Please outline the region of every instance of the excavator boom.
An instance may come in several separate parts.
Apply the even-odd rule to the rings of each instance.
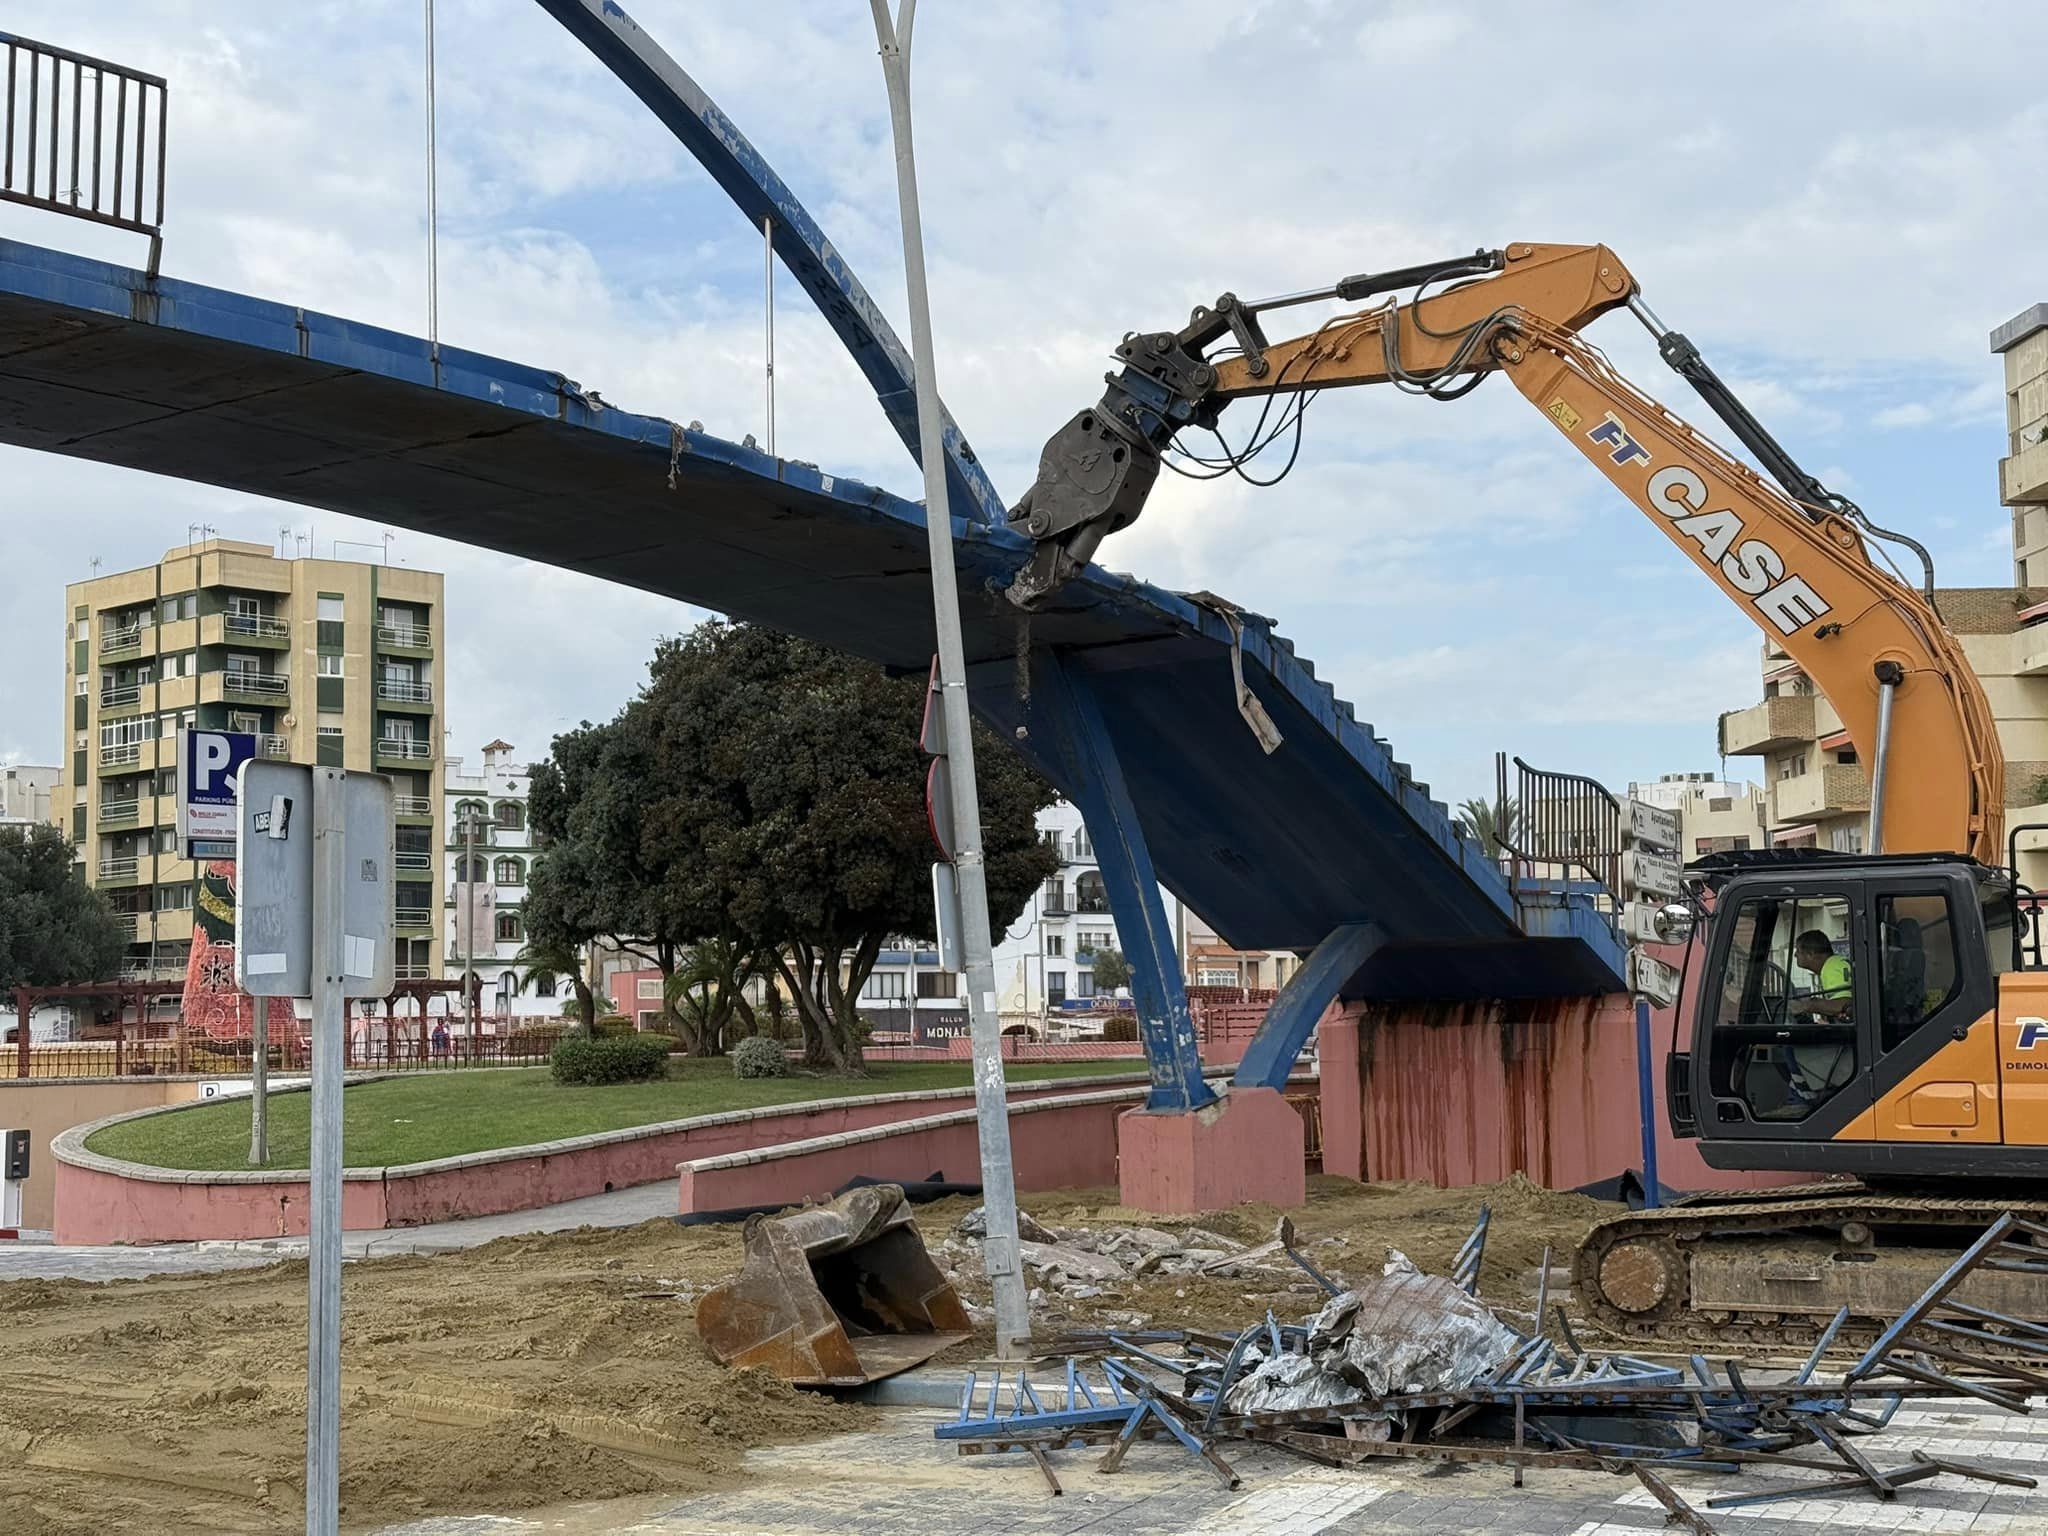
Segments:
[[[1933,604],[1931,566],[1923,591],[1872,558],[1873,529],[1857,508],[1807,475],[1707,366],[1684,335],[1664,329],[1641,302],[1635,278],[1607,246],[1516,244],[1452,261],[1348,278],[1326,289],[1248,305],[1227,294],[1177,332],[1126,336],[1101,403],[1077,415],[1046,445],[1037,481],[1009,518],[1039,546],[1010,589],[1013,602],[1030,609],[1046,603],[1107,536],[1139,516],[1164,456],[1185,426],[1213,428],[1232,399],[1309,394],[1327,388],[1380,383],[1452,400],[1499,371],[1810,677],[1835,707],[1862,763],[1885,766],[1888,783],[1871,851],[1967,853],[1989,864],[2002,860],[2003,765],[1993,717],[1980,684]],[[1604,312],[1627,306],[1657,337],[1661,352],[1780,483],[1774,486],[1625,379],[1577,332]],[[1288,305],[1322,298],[1364,298],[1414,286],[1416,295],[1338,317],[1299,337],[1269,343],[1259,316]],[[1912,744],[1888,763],[1880,748],[1889,704],[1889,739]],[[1226,337],[1235,343],[1228,355],[1208,355]]]

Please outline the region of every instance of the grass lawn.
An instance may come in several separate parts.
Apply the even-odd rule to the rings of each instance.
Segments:
[[[863,1079],[795,1075],[779,1079],[735,1079],[729,1059],[673,1058],[665,1081],[592,1087],[556,1086],[545,1068],[425,1071],[352,1087],[345,1093],[344,1156],[349,1167],[403,1164],[737,1109],[854,1095],[968,1086],[969,1064],[945,1062],[877,1063]],[[102,1155],[182,1170],[246,1170],[251,1102],[243,1097],[109,1127],[90,1137],[87,1148]],[[273,1097],[268,1118],[272,1166],[289,1169],[309,1166],[309,1093],[295,1092]],[[1135,1060],[1008,1065],[1010,1082],[1140,1072],[1143,1063]]]

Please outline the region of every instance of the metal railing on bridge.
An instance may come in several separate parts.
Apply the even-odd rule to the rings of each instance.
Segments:
[[[150,239],[146,272],[153,279],[159,271],[165,203],[167,84],[163,78],[0,31],[0,69],[4,69],[4,137],[0,137],[0,199],[143,234]]]
[[[1597,781],[1585,776],[1535,769],[1518,757],[1511,759],[1516,773],[1511,784],[1508,754],[1496,755],[1497,781],[1496,817],[1509,824],[1495,827],[1495,837],[1508,857],[1510,879],[1572,881],[1575,877],[1590,880],[1602,888],[1595,898],[1595,908],[1613,915],[1622,887],[1622,813],[1619,801]]]

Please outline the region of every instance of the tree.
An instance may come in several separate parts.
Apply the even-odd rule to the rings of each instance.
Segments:
[[[659,888],[649,893],[652,913],[701,939],[720,939],[771,961],[794,1005],[809,1063],[851,1073],[861,1071],[858,995],[890,935],[934,936],[929,867],[934,857],[923,804],[927,763],[916,745],[926,692],[924,677],[890,678],[880,668],[757,626],[712,622],[659,647],[627,737],[640,759],[640,834],[648,868],[661,870]],[[1037,835],[1034,816],[1054,795],[992,732],[980,731],[977,750],[991,919],[1006,926],[1057,864]]]
[[[515,965],[526,968],[520,991],[535,990],[553,994],[565,981],[575,995],[562,1006],[562,1014],[585,1025],[585,1033],[596,1017],[595,994],[585,969],[586,944],[568,942],[551,933],[545,940],[534,935],[529,917],[528,939],[512,960]]]
[[[66,838],[56,826],[0,827],[0,989],[85,983],[112,978],[118,971],[128,935],[103,895],[86,884]]]
[[[1518,802],[1511,798],[1501,798],[1491,802],[1473,797],[1463,802],[1456,813],[1458,821],[1484,849],[1489,859],[1499,863],[1507,851],[1505,841],[1514,839],[1519,832],[1520,812]]]
[[[708,1054],[723,1052],[732,1041],[758,1032],[758,1019],[745,991],[750,982],[774,971],[773,959],[731,938],[709,938],[684,950],[674,973],[667,980],[664,991],[672,1014],[683,1021],[697,1039],[710,1043]]]
[[[1132,972],[1129,962],[1121,950],[1114,948],[1103,948],[1095,951],[1091,969],[1094,983],[1098,994],[1114,994],[1118,989],[1130,986]]]

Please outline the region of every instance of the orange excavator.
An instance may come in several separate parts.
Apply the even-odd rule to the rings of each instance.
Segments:
[[[1126,336],[1103,397],[1048,440],[1035,483],[1008,519],[1037,546],[1009,591],[1020,608],[1045,606],[1106,536],[1136,519],[1162,466],[1199,477],[1239,472],[1291,431],[1298,454],[1303,414],[1323,388],[1378,383],[1449,401],[1501,373],[1826,693],[1871,777],[1868,853],[1776,849],[1713,855],[1688,868],[1689,903],[1669,914],[1666,932],[1688,939],[1692,1040],[1666,1060],[1668,1117],[1712,1167],[1828,1175],[1800,1188],[1702,1196],[1600,1223],[1581,1247],[1574,1276],[1581,1304],[1609,1329],[1648,1339],[1807,1345],[1847,1308],[1846,1335],[1866,1333],[1898,1313],[2001,1211],[2048,1218],[2040,1181],[2048,1172],[2048,983],[2025,892],[2003,847],[2003,757],[1986,695],[1935,607],[1931,559],[1913,539],[1878,527],[1800,467],[1683,336],[1661,324],[1620,259],[1604,246],[1517,244],[1251,303],[1226,294],[1178,331]],[[1626,307],[1765,473],[1738,460],[1623,378],[1579,332],[1596,317]],[[2005,1314],[2048,1319],[2048,1264],[1971,1281]],[[1269,341],[1261,317],[1296,304],[1377,301],[1288,340]],[[1225,405],[1260,396],[1263,413],[1237,449],[1218,431]],[[1180,446],[1189,429],[1213,431],[1222,451],[1204,457]],[[1888,543],[1918,558],[1917,584],[1891,564]]]

